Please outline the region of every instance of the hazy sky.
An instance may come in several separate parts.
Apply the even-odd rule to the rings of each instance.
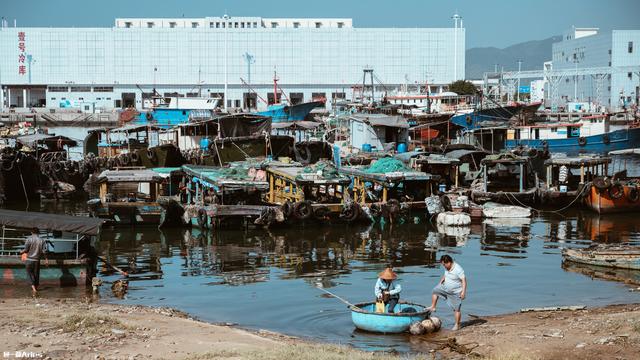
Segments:
[[[231,16],[292,17],[344,17],[353,18],[355,27],[446,27],[452,24],[451,16],[457,10],[464,19],[464,24],[467,29],[467,47],[490,46],[503,47],[519,42],[542,39],[559,34],[573,25],[580,27],[599,27],[603,29],[640,29],[640,0],[404,0],[323,0],[317,1],[297,0],[88,0],[0,0],[0,15],[10,20],[11,25],[15,17],[19,26],[60,27],[112,27],[116,17],[192,17],[221,16],[226,12]]]

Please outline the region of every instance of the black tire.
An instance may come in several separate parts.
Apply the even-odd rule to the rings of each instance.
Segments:
[[[313,214],[313,209],[312,204],[310,201],[306,200],[301,202],[296,202],[293,207],[293,213],[295,217],[301,220],[305,220],[310,218]]]
[[[442,206],[445,211],[450,211],[452,210],[451,199],[447,196],[441,196],[441,202]]]
[[[129,155],[125,153],[120,155],[120,161],[122,166],[126,166],[130,165],[130,157]]]
[[[640,192],[639,192],[637,187],[631,187],[628,192],[627,196],[629,200],[630,201],[635,203],[636,202],[640,199]]]
[[[608,145],[609,143],[610,145],[610,139],[609,134],[603,134],[602,140],[604,144]]]
[[[313,211],[313,217],[319,220],[324,220],[331,212],[329,208],[325,206],[319,206],[321,207],[316,207]]]
[[[292,216],[293,212],[293,205],[290,201],[286,201],[282,204],[281,209],[282,211],[285,216],[286,219],[290,218]]]
[[[547,140],[543,140],[541,143],[542,146],[544,150],[548,149],[548,142]]]
[[[202,228],[206,228],[207,224],[208,216],[205,210],[201,208],[201,209],[198,210],[197,222],[201,229]]]
[[[608,190],[608,192],[609,196],[613,199],[620,199],[623,195],[624,197],[624,186],[619,182],[614,182]]]
[[[13,170],[14,166],[14,161],[11,159],[6,159],[2,161],[2,170],[7,171],[7,172]]]
[[[293,150],[294,148],[294,153],[296,157],[296,161],[300,162],[302,164],[309,164],[311,161],[312,154],[309,148],[305,146],[300,146],[294,145]]]
[[[373,218],[380,216],[382,214],[382,210],[378,204],[372,204],[369,209],[370,209],[370,213]]]
[[[137,152],[135,151],[130,154],[130,160],[132,164],[133,165],[137,165],[139,160],[139,156]]]
[[[611,186],[611,182],[608,178],[602,177],[598,177],[594,178],[592,183],[597,189],[602,191],[607,189]]]
[[[357,203],[353,203],[348,206],[343,207],[342,212],[341,210],[340,218],[348,222],[352,222],[358,219],[361,213],[361,209],[359,205]]]
[[[146,113],[146,118],[148,121],[152,121],[153,119],[153,115],[149,112]]]
[[[399,214],[400,210],[400,202],[395,199],[391,199],[387,201],[386,206],[388,213],[393,216]]]
[[[147,156],[150,162],[157,165],[158,157],[156,153],[156,152],[151,149],[148,149],[147,152]]]
[[[579,146],[583,146],[582,147],[586,145],[587,143],[587,139],[584,137],[580,137],[579,136],[578,141]]]
[[[538,150],[534,148],[530,148],[532,149],[529,149],[527,155],[531,158],[536,158],[539,154]]]
[[[53,168],[52,166],[54,172],[57,173],[61,172],[64,168],[64,166],[61,161],[60,163],[59,161],[53,164]]]

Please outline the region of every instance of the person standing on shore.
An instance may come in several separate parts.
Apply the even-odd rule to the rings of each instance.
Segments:
[[[30,282],[33,294],[36,294],[39,286],[40,266],[40,260],[44,257],[46,262],[47,244],[38,234],[38,229],[35,228],[31,230],[31,235],[26,239],[25,246],[21,253],[25,262],[26,269]]]
[[[454,311],[455,324],[452,330],[455,331],[459,330],[461,319],[461,310],[462,300],[466,298],[467,282],[463,268],[448,255],[443,255],[440,260],[445,270],[443,275],[438,284],[434,288],[432,294],[432,305],[426,309],[434,313],[439,296],[446,300],[449,306]]]

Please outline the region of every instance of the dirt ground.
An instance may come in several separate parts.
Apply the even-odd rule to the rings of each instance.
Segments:
[[[188,315],[171,309],[91,303],[78,300],[21,298],[0,300],[0,349],[5,359],[16,358],[16,351],[24,351],[33,358],[66,359],[250,359],[388,359],[484,358],[499,359],[637,359],[640,353],[640,304],[620,305],[576,311],[531,312],[473,319],[461,330],[455,333],[445,330],[436,334],[410,337],[413,347],[423,352],[411,355],[373,354],[335,345],[315,344],[265,331],[251,332],[222,324],[210,324],[191,319]]]

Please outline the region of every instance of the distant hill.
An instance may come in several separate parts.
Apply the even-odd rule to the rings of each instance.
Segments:
[[[522,59],[522,70],[535,70],[542,69],[543,62],[551,60],[552,44],[561,40],[561,36],[555,36],[547,39],[531,41],[520,43],[501,49],[493,47],[473,48],[466,50],[466,79],[482,79],[484,72],[494,71],[496,62],[500,67],[504,65],[504,70],[517,70],[517,63],[518,59]]]

